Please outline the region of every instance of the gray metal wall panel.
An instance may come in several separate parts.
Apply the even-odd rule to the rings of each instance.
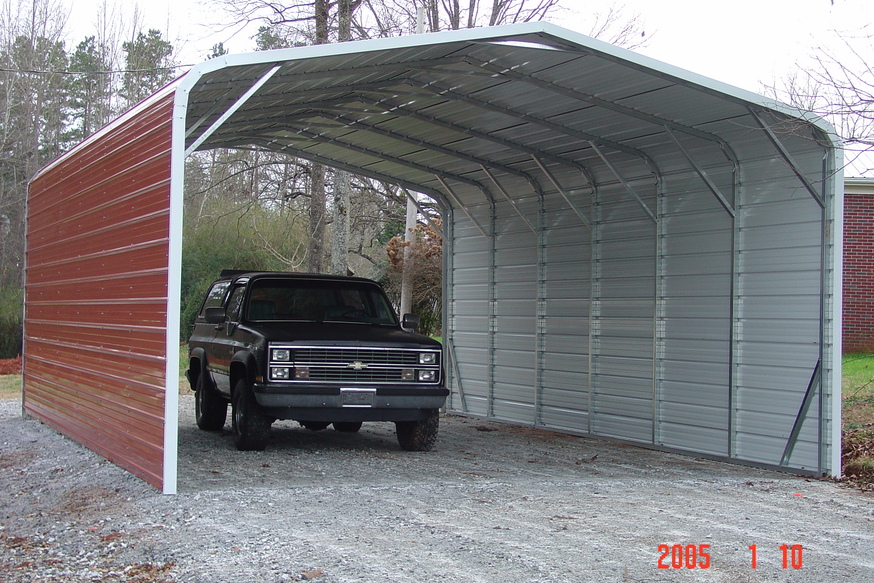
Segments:
[[[662,222],[660,292],[663,296],[660,315],[661,333],[657,411],[656,443],[670,447],[726,456],[730,454],[729,428],[731,371],[733,219],[698,177],[688,170],[683,174],[670,176],[662,206]],[[735,201],[730,173],[717,174],[708,167],[708,175],[720,185],[721,193],[732,205]],[[690,152],[701,160],[706,150]]]
[[[546,358],[552,353],[563,354],[567,353],[588,357],[590,340],[590,322],[585,311],[568,308],[567,313],[576,315],[563,315],[554,309],[548,301],[545,305],[548,316],[545,321],[543,328],[543,346]]]
[[[452,390],[448,405],[453,408],[466,411],[472,414],[486,416],[490,410],[490,382],[489,378],[490,344],[488,331],[490,326],[489,312],[490,294],[489,281],[490,242],[470,219],[458,210],[451,215],[456,219],[449,225],[445,225],[453,235],[450,261],[452,288],[448,308],[451,330],[452,356],[455,360],[447,374]]]
[[[454,326],[454,330],[462,334],[466,332],[484,336],[489,327],[488,312],[483,310],[483,302],[457,302]]]
[[[584,111],[562,112],[550,120],[574,131],[603,135],[656,156],[651,166],[628,150],[599,145],[613,168],[608,168],[588,142],[531,124],[522,129],[506,124],[500,134],[531,147],[544,147],[585,166],[585,175],[552,159],[543,160],[577,208],[573,209],[535,162],[520,154],[513,166],[532,175],[546,191],[541,202],[521,178],[497,172],[498,179],[518,204],[515,209],[491,183],[485,184],[495,199],[493,221],[483,203],[474,211],[483,228],[494,229],[494,254],[484,246],[470,267],[485,261],[481,273],[495,276],[487,293],[494,303],[486,307],[473,301],[474,291],[465,290],[458,296],[466,312],[482,308],[483,336],[492,350],[491,416],[777,465],[819,352],[821,281],[820,213],[816,204],[744,107],[705,92],[694,108],[678,97],[688,89],[661,80],[655,83],[634,71],[609,77],[598,70],[554,66],[537,71],[537,75],[563,86],[586,87],[586,79],[597,79],[598,99],[608,98],[612,86],[623,106],[682,120],[695,130],[674,132],[692,163],[659,125],[641,119],[635,126],[615,109],[584,106]],[[504,95],[482,77],[483,94],[505,105],[548,115],[555,104],[538,98],[537,93]],[[803,168],[815,178],[822,166],[822,148],[803,137],[780,135]],[[758,416],[756,396],[783,386],[777,427],[767,427],[767,416]],[[820,435],[810,422],[819,412],[809,413],[790,464],[805,463]],[[713,192],[693,167],[696,163],[719,192]],[[729,142],[729,148],[702,132],[710,132]],[[630,88],[638,83],[647,90],[634,94]],[[735,167],[728,158],[736,155],[741,162]],[[472,272],[462,274],[472,286]]]
[[[802,189],[798,179],[782,164],[774,164],[772,159],[746,166],[745,200],[740,215],[742,247],[738,257],[739,317],[744,325],[738,335],[738,383],[736,403],[736,451],[738,456],[763,463],[778,464],[794,424],[796,416],[819,358],[821,341],[820,307],[821,299],[821,210],[811,195]],[[818,440],[818,409],[814,406],[802,422],[800,435],[792,458],[797,467],[814,468],[820,466],[815,444]],[[792,336],[775,339],[773,333],[760,334],[777,319],[794,332]]]
[[[552,209],[547,218],[547,242],[543,308],[545,312],[543,370],[541,375],[540,422],[551,427],[574,431],[589,431],[589,341],[592,284],[591,233],[576,214],[568,209],[567,202],[557,197],[547,197],[547,208]],[[589,207],[589,200],[583,200],[578,208]],[[583,191],[582,195],[588,198],[590,193]]]
[[[490,414],[505,419],[603,435],[772,464],[777,464],[800,401],[782,404],[779,428],[768,431],[754,410],[758,402],[738,396],[732,412],[730,385],[759,387],[775,374],[806,387],[815,350],[809,346],[811,335],[818,333],[820,247],[813,236],[820,217],[810,213],[812,199],[777,204],[755,188],[755,204],[741,202],[737,256],[732,255],[732,219],[716,198],[691,176],[677,174],[662,201],[657,279],[655,224],[619,185],[602,191],[596,207],[588,202],[590,193],[580,188],[577,200],[595,223],[594,249],[588,227],[553,194],[546,195],[544,227],[547,243],[542,291],[537,291],[537,238],[509,204],[498,203],[494,260],[495,334],[493,338],[495,370]],[[487,291],[485,283],[474,284],[473,266],[489,256],[481,245],[476,258],[458,258],[471,265],[471,272],[458,271],[470,287],[459,290],[459,306],[471,313],[484,304],[464,299]],[[739,334],[737,379],[733,381],[731,371],[733,259],[738,263]],[[537,305],[543,306],[542,370],[537,374]],[[796,464],[811,448],[806,439],[817,435],[805,426],[792,460]],[[650,209],[657,208],[650,188],[639,192]],[[766,453],[751,454],[748,449],[764,440]],[[477,327],[488,325],[485,309],[475,319]],[[732,415],[736,415],[734,444],[728,428]],[[780,337],[783,333],[799,337],[799,345]],[[787,368],[775,373],[775,359]],[[533,223],[536,216],[533,211],[525,215]],[[661,323],[656,342],[656,319]],[[659,360],[653,358],[659,342]]]
[[[481,281],[482,277],[480,274],[480,282],[475,282],[469,281],[460,286],[452,293],[456,302],[477,301],[482,301],[488,292],[488,285],[484,282]],[[460,272],[456,271],[454,275],[458,276]],[[477,270],[481,273],[483,270]]]

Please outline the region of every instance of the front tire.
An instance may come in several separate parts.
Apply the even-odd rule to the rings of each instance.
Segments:
[[[235,386],[232,399],[232,420],[234,444],[237,449],[243,451],[261,451],[266,448],[271,421],[258,404],[252,391],[245,380],[240,379]]]
[[[439,426],[439,412],[433,409],[424,420],[396,422],[396,430],[397,438],[401,448],[406,451],[430,451],[436,442]]]
[[[195,386],[195,418],[197,426],[202,430],[209,431],[217,431],[223,429],[227,415],[227,402],[221,398],[206,379],[207,372],[202,369],[197,378]]]

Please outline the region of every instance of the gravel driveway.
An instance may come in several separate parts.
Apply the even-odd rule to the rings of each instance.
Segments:
[[[432,453],[411,453],[399,451],[391,424],[365,424],[359,434],[308,431],[291,422],[276,423],[267,452],[236,452],[229,433],[199,432],[193,422],[193,399],[185,394],[180,403],[179,495],[167,496],[36,421],[22,418],[18,401],[0,401],[2,493],[0,497],[0,581],[265,583],[311,580],[321,582],[627,582],[695,581],[712,582],[874,582],[874,497],[832,483],[583,438],[453,416],[442,417],[440,438]],[[752,568],[752,544],[756,551],[756,569]]]

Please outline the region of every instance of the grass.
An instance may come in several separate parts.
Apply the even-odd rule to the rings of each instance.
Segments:
[[[21,375],[0,375],[0,399],[8,399],[19,398],[21,395]]]
[[[843,471],[847,481],[859,486],[863,490],[874,491],[874,354],[848,354],[843,356],[842,395],[842,457]]]
[[[21,393],[21,357],[11,359],[0,359],[0,399],[11,399],[20,397]]]

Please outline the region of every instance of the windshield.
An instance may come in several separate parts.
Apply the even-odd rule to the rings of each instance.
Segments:
[[[249,321],[299,321],[368,323],[393,326],[397,324],[393,310],[379,287],[365,283],[328,281],[259,279],[252,284],[246,317]]]

